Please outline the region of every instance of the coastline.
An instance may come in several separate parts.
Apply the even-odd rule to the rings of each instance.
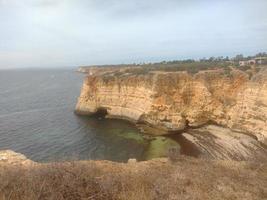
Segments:
[[[104,67],[95,67],[86,69],[88,74],[84,81],[80,96],[75,109],[77,114],[90,115],[103,111],[103,116],[110,118],[117,118],[127,120],[137,124],[147,125],[149,127],[160,130],[162,136],[172,133],[180,133],[189,128],[196,128],[204,126],[211,122],[220,126],[229,128],[235,131],[255,135],[263,144],[266,140],[267,131],[266,120],[267,106],[265,105],[267,89],[267,84],[263,74],[267,74],[267,70],[263,68],[249,79],[248,73],[231,67],[230,75],[226,74],[222,69],[200,71],[193,75],[183,71],[174,72],[154,71],[149,71],[144,74],[137,72],[141,68],[109,68],[105,71]]]

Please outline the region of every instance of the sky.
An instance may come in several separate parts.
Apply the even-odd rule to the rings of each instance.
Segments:
[[[32,67],[65,67],[87,65],[154,62],[165,60],[192,59],[214,56],[233,56],[237,54],[252,55],[257,53],[267,51],[267,0],[261,0],[0,0],[0,68],[4,69]]]

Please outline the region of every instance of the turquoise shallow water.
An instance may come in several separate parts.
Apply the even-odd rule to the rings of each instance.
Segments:
[[[84,75],[74,72],[74,70],[13,70],[11,71],[0,71],[0,150],[9,149],[22,153],[31,159],[36,161],[43,162],[63,160],[96,159],[104,159],[116,161],[126,161],[130,158],[136,158],[139,160],[144,160],[165,155],[169,148],[176,148],[183,154],[192,154],[190,145],[179,136],[150,138],[143,135],[140,132],[133,124],[120,120],[113,120],[100,118],[84,117],[78,116],[73,113],[77,98],[79,95]]]

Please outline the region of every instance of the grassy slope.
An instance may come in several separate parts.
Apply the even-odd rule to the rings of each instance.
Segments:
[[[267,198],[267,162],[257,163],[227,161],[214,161],[197,159],[185,157],[181,157],[171,162],[166,159],[158,159],[145,162],[124,164],[105,161],[83,161],[67,163],[43,164],[39,164],[32,166],[20,166],[0,165],[0,199],[55,199],[59,200],[64,199],[122,199],[133,200],[137,199],[141,200],[156,199],[227,199],[258,200]]]

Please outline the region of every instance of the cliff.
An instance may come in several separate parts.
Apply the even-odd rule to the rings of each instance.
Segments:
[[[267,137],[267,68],[262,68],[259,72],[249,73],[233,68],[228,71],[221,69],[200,71],[194,74],[189,73],[185,71],[167,72],[161,71],[150,71],[143,73],[138,70],[120,70],[115,68],[106,72],[102,68],[99,74],[94,67],[94,73],[90,73],[85,79],[76,108],[77,114],[84,114],[88,115],[100,112],[106,112],[106,117],[126,119],[149,128],[143,128],[151,134],[161,135],[179,132],[184,130],[190,127],[194,128],[212,123],[256,136],[259,140],[264,141]]]

